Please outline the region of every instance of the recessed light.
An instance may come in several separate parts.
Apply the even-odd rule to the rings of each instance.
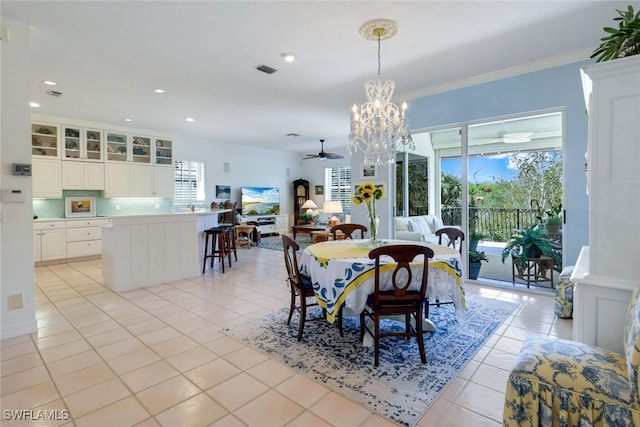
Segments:
[[[134,121],[130,118],[124,118],[123,121],[127,122],[131,122]]]
[[[195,119],[190,117],[188,117],[184,120],[187,122],[195,122]]]
[[[287,53],[282,53],[281,55],[286,62],[291,62],[295,61],[296,57],[295,53],[291,52],[285,52]]]
[[[41,82],[46,85],[53,86],[57,85],[57,83],[53,81],[46,80]]]
[[[37,108],[41,107],[40,106],[40,104],[36,102],[31,102],[29,103],[30,107]]]
[[[163,89],[157,88],[159,89],[154,89],[155,94],[156,93],[161,94],[165,93],[165,90]]]

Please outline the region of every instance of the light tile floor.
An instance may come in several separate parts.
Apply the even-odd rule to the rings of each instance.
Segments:
[[[104,288],[100,260],[36,267],[36,309],[39,332],[1,341],[0,389],[2,410],[69,410],[71,419],[64,421],[40,421],[33,425],[124,426],[388,426],[392,423],[307,378],[222,334],[220,328],[261,316],[288,305],[289,291],[285,284],[283,256],[279,251],[255,248],[238,250],[239,261],[223,275],[217,265],[203,276],[118,294]],[[523,340],[529,334],[571,337],[571,321],[554,318],[552,296],[499,288],[466,284],[466,293],[519,302],[519,307],[445,390],[419,422],[418,426],[501,426],[505,381]],[[29,425],[4,419],[2,426]]]

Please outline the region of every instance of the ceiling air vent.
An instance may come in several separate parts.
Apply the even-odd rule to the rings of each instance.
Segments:
[[[297,137],[301,135],[297,133],[296,133],[289,133],[285,136],[290,137]]]
[[[51,90],[46,91],[47,95],[55,97],[60,97],[62,94],[62,92]]]
[[[261,65],[257,67],[256,68],[256,69],[263,72],[267,74],[272,74],[276,72],[277,70],[273,68],[266,65]]]

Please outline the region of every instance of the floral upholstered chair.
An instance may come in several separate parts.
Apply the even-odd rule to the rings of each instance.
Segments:
[[[611,426],[640,426],[639,380],[640,350],[640,294],[637,289],[633,294],[628,309],[624,341],[624,356],[588,345],[572,341],[542,337],[531,337],[525,341],[507,382],[503,420],[503,426],[543,426],[580,427]]]

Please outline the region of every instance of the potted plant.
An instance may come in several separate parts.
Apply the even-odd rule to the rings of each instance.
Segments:
[[[553,206],[550,210],[546,211],[546,215],[547,217],[545,221],[545,225],[547,230],[550,234],[558,234],[560,226],[562,222],[561,212],[562,212],[562,204]]]
[[[469,250],[468,259],[469,257],[469,279],[477,280],[480,270],[482,261],[488,262],[489,261],[484,251]]]
[[[505,259],[510,256],[514,259],[518,259],[520,265],[525,265],[528,258],[539,258],[542,256],[547,256],[553,258],[555,264],[559,264],[558,256],[554,251],[548,236],[548,232],[545,228],[538,226],[534,226],[529,228],[517,231],[511,237],[509,241],[503,250],[502,255],[502,262],[504,263]]]
[[[469,237],[469,250],[472,251],[477,251],[477,248],[479,241],[486,239],[488,237],[486,234],[479,232],[475,231],[471,231]]]
[[[313,216],[309,213],[303,213],[299,215],[299,222],[302,224],[312,224],[313,220]]]
[[[626,11],[615,9],[619,16],[613,19],[620,22],[618,28],[606,27],[603,28],[608,35],[602,38],[600,46],[592,53],[591,58],[597,57],[596,62],[601,62],[620,58],[633,55],[640,54],[640,11],[636,14],[633,8],[630,4]]]

